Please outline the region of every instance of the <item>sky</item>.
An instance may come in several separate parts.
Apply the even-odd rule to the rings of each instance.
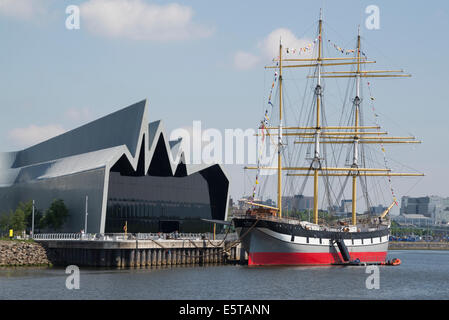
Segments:
[[[391,156],[406,160],[406,165],[427,176],[411,182],[397,182],[398,195],[424,196],[431,195],[449,196],[448,141],[449,135],[448,80],[449,62],[445,58],[448,51],[449,5],[447,1],[383,1],[219,1],[81,0],[0,0],[0,89],[0,152],[19,150],[74,128],[144,99],[148,99],[150,121],[163,119],[167,132],[180,128],[191,128],[193,121],[201,120],[202,129],[257,128],[265,109],[273,72],[263,67],[270,64],[280,35],[292,45],[301,45],[313,39],[320,8],[323,7],[326,36],[342,46],[353,47],[358,25],[369,56],[373,56],[380,67],[405,69],[413,77],[396,81],[382,80],[375,82],[376,107],[390,133],[412,134],[423,141],[422,145],[402,148]],[[242,165],[225,165],[231,181],[231,195],[234,199],[252,191],[243,173]],[[80,7],[80,29],[67,29],[66,21],[70,14],[65,11],[70,4]],[[367,29],[365,22],[370,14],[364,11],[372,4],[379,8],[379,29]]]

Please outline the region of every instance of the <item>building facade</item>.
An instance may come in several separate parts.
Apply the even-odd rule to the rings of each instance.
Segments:
[[[0,153],[0,214],[16,209],[19,202],[35,200],[37,209],[46,210],[54,199],[63,199],[69,210],[69,218],[62,232],[78,232],[85,228],[86,196],[88,200],[87,213],[87,232],[94,233],[122,232],[126,223],[129,232],[156,232],[161,231],[202,232],[211,230],[211,224],[201,219],[225,220],[227,215],[229,180],[221,165],[187,164],[181,145],[181,140],[168,141],[161,121],[148,122],[147,99],[82,126],[21,151]]]
[[[283,196],[282,199],[282,203],[283,207],[290,211],[297,211],[301,212],[303,211],[312,210],[313,208],[313,197],[309,196],[299,195],[296,195],[292,196]]]
[[[446,198],[438,196],[412,197],[404,196],[401,199],[400,215],[405,217],[411,215],[422,215],[422,216],[430,219],[432,223],[437,224],[445,224],[449,223],[449,197]]]
[[[385,212],[388,208],[382,205],[377,205],[379,206],[373,206],[369,207],[368,213],[376,216],[380,215]]]

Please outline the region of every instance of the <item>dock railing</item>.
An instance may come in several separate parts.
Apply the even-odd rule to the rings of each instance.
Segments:
[[[45,233],[35,234],[32,238],[37,241],[114,241],[147,240],[199,240],[206,239],[211,240],[214,238],[212,233],[178,233],[173,233],[104,233],[106,234],[98,233]],[[238,235],[230,233],[232,234],[215,234],[215,240],[222,240],[226,239],[231,241],[236,239]]]

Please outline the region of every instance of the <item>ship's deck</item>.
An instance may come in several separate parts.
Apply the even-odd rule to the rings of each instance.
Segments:
[[[235,219],[251,219],[269,221],[277,223],[283,223],[296,226],[300,226],[304,229],[309,230],[321,231],[338,232],[346,231],[349,232],[371,232],[388,228],[390,224],[389,220],[385,219],[380,222],[377,218],[365,219],[361,219],[356,226],[350,226],[350,219],[341,219],[332,224],[324,222],[318,224],[314,224],[295,217],[278,217],[273,215],[260,213],[254,213],[250,214],[244,213],[246,214],[236,214],[232,217]]]

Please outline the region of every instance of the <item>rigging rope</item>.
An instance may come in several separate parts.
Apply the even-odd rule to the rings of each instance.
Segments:
[[[262,135],[261,144],[259,147],[257,159],[257,169],[255,182],[253,186],[252,201],[256,200],[255,199],[257,186],[259,184],[260,168],[260,164],[263,153],[265,146],[265,135],[268,135],[272,139],[268,129],[266,128],[270,122],[270,118],[268,109],[265,110],[264,118],[261,122],[259,129]],[[275,70],[273,81],[271,86],[269,95],[268,100],[268,105],[270,105],[272,110],[273,106],[271,101],[272,93],[278,78],[278,74]],[[273,112],[270,112],[270,116],[271,114]],[[275,64],[278,65],[278,63]]]
[[[371,85],[369,81],[367,81],[367,85],[369,92],[370,98],[370,102],[375,119],[375,123],[378,128],[377,131],[380,132],[379,119],[378,120],[379,116],[376,112],[374,105],[375,98],[373,97],[371,89]],[[383,155],[384,163],[386,169],[389,169],[388,161],[387,160],[386,151],[382,142],[382,138],[379,133],[379,138],[381,142],[380,144]],[[388,175],[388,180],[391,193],[396,206],[398,206],[397,198],[394,191],[390,175]]]

